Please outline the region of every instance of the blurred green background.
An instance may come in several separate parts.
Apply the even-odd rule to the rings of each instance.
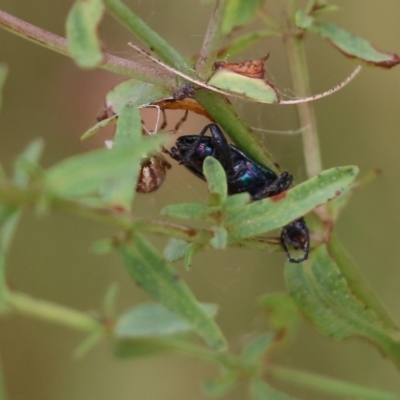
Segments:
[[[365,67],[356,80],[335,95],[315,103],[325,168],[355,163],[364,174],[375,168],[383,169],[383,174],[358,192],[343,214],[338,227],[340,236],[364,273],[396,320],[400,322],[400,277],[398,240],[400,229],[400,107],[398,99],[400,88],[400,67],[389,71]],[[176,356],[163,356],[133,361],[115,360],[107,343],[97,346],[82,360],[73,360],[72,352],[84,337],[81,333],[34,320],[11,315],[0,320],[0,349],[7,388],[12,400],[64,400],[187,399],[198,400],[207,398],[201,387],[202,381],[217,374],[213,367]],[[82,144],[78,138],[93,123],[107,91],[123,78],[101,71],[82,71],[66,58],[0,30],[0,61],[8,64],[10,70],[4,93],[4,103],[0,120],[0,160],[8,171],[17,154],[34,138],[44,137],[46,145],[42,165],[47,166],[68,156],[102,146],[108,132]],[[132,282],[117,255],[95,256],[88,251],[91,243],[113,232],[105,227],[60,214],[38,218],[27,211],[18,232],[9,261],[11,287],[35,296],[82,310],[98,310],[109,284],[118,281],[121,293],[118,305],[120,311],[147,298]],[[180,272],[200,300],[220,304],[219,322],[234,349],[239,349],[245,341],[265,327],[265,319],[257,308],[255,299],[264,293],[284,289],[282,274],[284,254],[230,250],[225,252],[209,251],[196,257],[191,273]],[[322,373],[357,383],[400,393],[400,378],[394,367],[366,342],[351,339],[338,344],[319,334],[308,322],[304,322],[294,345],[280,356],[280,361],[285,365]],[[186,56],[196,53],[200,48],[212,6],[181,0],[126,0],[127,4],[170,43]],[[396,0],[337,0],[343,12],[331,15],[330,19],[353,32],[368,39],[380,49],[400,53],[400,3]],[[238,110],[251,126],[263,129],[260,136],[284,168],[294,173],[298,182],[305,178],[300,137],[268,133],[267,130],[288,131],[298,129],[294,107],[237,103]],[[200,200],[206,197],[205,185],[175,164],[162,188],[154,194],[137,196],[135,212],[140,215],[157,215],[166,203]],[[318,93],[342,81],[355,68],[355,63],[342,57],[338,52],[318,38],[309,38],[307,44],[313,92]],[[64,35],[64,21],[73,0],[1,0],[0,5],[3,10],[60,35]],[[268,76],[283,93],[293,97],[285,52],[278,40],[267,40],[245,53],[243,59],[261,57],[270,52],[267,64]],[[137,61],[144,59],[126,45],[133,37],[108,16],[102,25],[101,34],[108,52]],[[192,115],[181,129],[183,133],[198,133],[206,120]],[[289,392],[310,400],[331,398],[292,387],[283,387]],[[231,400],[249,398],[244,387],[224,397]],[[170,112],[167,117],[171,127],[181,116],[181,112]],[[155,113],[147,115],[151,128]],[[276,0],[267,3],[273,11]],[[160,246],[165,242],[155,239]]]

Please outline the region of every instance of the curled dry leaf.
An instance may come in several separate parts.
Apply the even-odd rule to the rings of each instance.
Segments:
[[[265,74],[264,63],[268,59],[269,55],[268,53],[266,56],[258,60],[250,60],[238,63],[230,63],[222,61],[215,62],[215,66],[216,70],[221,69],[228,69],[239,74],[252,78],[263,79]]]

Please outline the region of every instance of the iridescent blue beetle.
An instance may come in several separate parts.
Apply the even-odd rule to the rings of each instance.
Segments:
[[[204,160],[208,155],[216,158],[224,168],[227,176],[228,194],[234,194],[248,191],[253,201],[277,195],[288,189],[292,183],[293,177],[288,172],[284,172],[278,176],[275,172],[251,159],[234,145],[228,143],[220,128],[214,123],[206,125],[198,135],[181,136],[176,141],[176,147],[172,147],[170,151],[166,151],[170,156],[188,169],[199,178],[205,180],[202,170]],[[309,254],[310,244],[309,232],[304,219],[300,218],[282,228],[280,240],[290,262],[299,263],[307,259]],[[303,256],[299,258],[293,258],[289,253],[288,244],[295,249],[303,251]],[[204,135],[209,129],[212,137]]]

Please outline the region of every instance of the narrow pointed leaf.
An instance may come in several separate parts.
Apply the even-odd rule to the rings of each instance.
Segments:
[[[102,341],[105,337],[106,336],[104,331],[99,331],[91,334],[74,350],[74,357],[78,359],[80,359],[84,357],[90,350]]]
[[[135,234],[133,238],[134,243],[128,243],[121,245],[120,251],[129,272],[137,284],[153,298],[187,322],[194,330],[198,334],[203,337],[210,347],[219,350],[226,348],[226,342],[219,328],[214,321],[204,310],[195,298],[193,294],[179,276],[173,269],[150,244],[140,234]]]
[[[258,364],[270,345],[272,344],[273,340],[273,335],[269,334],[270,333],[266,333],[259,336],[248,343],[245,347],[240,357],[243,362],[248,366],[255,366]]]
[[[137,358],[151,356],[162,352],[171,351],[175,348],[170,345],[169,341],[162,338],[136,338],[134,339],[127,339],[117,340],[114,344],[114,352],[116,356],[123,359],[130,358]]]
[[[205,382],[204,387],[207,393],[213,396],[222,396],[232,389],[239,379],[239,375],[238,372],[229,370],[219,377]]]
[[[103,54],[101,48],[101,43],[97,33],[98,26],[102,18],[104,8],[102,0],[77,0],[70,11],[67,21],[66,28],[66,33],[68,41],[68,48],[72,56],[78,65],[83,68],[94,68],[102,62],[103,58]]]
[[[239,94],[246,97],[250,100],[270,104],[274,104],[279,102],[279,98],[276,90],[273,86],[263,79],[253,78],[242,75],[226,69],[219,69],[212,76],[208,83],[210,85],[230,92]]]
[[[192,332],[194,328],[187,322],[160,304],[152,303],[146,303],[132,308],[120,316],[115,326],[114,333],[118,338],[136,338],[152,336],[167,336]],[[213,304],[200,304],[201,308],[211,317],[215,317],[217,310],[217,306]]]
[[[46,178],[49,189],[58,195],[72,197],[88,195],[97,191],[109,181],[133,169],[138,164],[143,156],[155,150],[165,141],[165,137],[158,136],[146,138],[138,144],[117,148],[110,150],[106,149],[96,150],[83,155],[74,156],[55,165],[48,170]]]
[[[106,200],[111,204],[116,205],[120,208],[126,210],[130,210],[132,206],[134,197],[136,193],[136,184],[138,179],[140,168],[140,163],[135,163],[132,168],[111,181],[102,188],[102,198]],[[117,122],[117,126],[114,140],[113,149],[122,148],[126,146],[133,146],[138,144],[142,139],[142,133],[141,118],[138,107],[128,102],[122,109]]]
[[[274,197],[254,202],[248,205],[239,211],[232,214],[226,220],[226,226],[229,232],[229,242],[233,243],[242,239],[262,234],[285,225],[294,220],[306,214],[317,206],[326,202],[336,197],[353,182],[358,172],[358,168],[353,166],[348,166],[329,169],[286,192]]]
[[[227,195],[227,180],[225,170],[217,159],[213,157],[206,157],[203,164],[203,172],[206,178],[209,192],[218,194],[220,202],[222,202],[226,199]]]
[[[85,140],[93,136],[98,133],[101,129],[116,121],[118,117],[117,113],[108,118],[102,120],[90,128],[81,136],[81,140]]]
[[[365,39],[358,37],[330,22],[326,22],[314,21],[307,29],[324,37],[334,46],[345,55],[349,57],[358,59],[378,67],[387,68],[391,68],[400,63],[400,58],[397,54],[385,52],[375,48]]]
[[[260,306],[267,312],[268,320],[273,329],[276,333],[274,340],[287,344],[295,337],[301,320],[301,315],[293,299],[286,293],[277,292],[279,293],[270,293],[263,296],[259,301]]]
[[[330,337],[338,340],[356,336],[363,338],[374,344],[400,368],[400,331],[393,329],[387,328],[380,318],[360,300],[354,295],[345,278],[342,274],[332,256],[328,251],[326,245],[321,245],[313,252],[310,260],[296,265],[288,262],[285,267],[285,276],[286,284],[290,293],[297,305],[320,330]]]
[[[13,181],[18,185],[23,187],[27,186],[29,180],[29,176],[26,171],[21,165],[21,161],[26,161],[32,164],[37,164],[43,152],[44,145],[43,140],[38,139],[31,142],[24,151],[18,158],[14,166],[14,172]]]
[[[173,239],[170,239],[165,249],[163,254],[167,261],[174,262],[183,259],[190,248],[193,244],[182,240],[171,238]]]
[[[170,96],[170,92],[165,88],[133,79],[129,79],[115,86],[106,96],[106,106],[109,111],[116,114],[119,114],[125,104],[129,102],[137,106],[149,104],[157,100]]]

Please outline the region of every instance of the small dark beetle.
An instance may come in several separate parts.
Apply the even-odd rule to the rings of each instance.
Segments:
[[[215,124],[209,124],[197,135],[181,136],[176,141],[176,147],[172,147],[170,151],[166,151],[171,157],[187,168],[198,177],[205,180],[202,170],[203,162],[208,155],[217,159],[225,170],[227,177],[228,192],[230,195],[243,192],[249,192],[253,201],[277,195],[288,189],[292,183],[293,177],[287,171],[278,176],[275,172],[251,159],[234,145],[228,143],[220,128]],[[280,240],[290,262],[299,263],[308,258],[310,245],[309,232],[304,219],[300,218],[283,227]],[[291,245],[294,249],[303,251],[303,256],[297,259],[292,257],[287,246]],[[209,129],[212,137],[204,135]]]

